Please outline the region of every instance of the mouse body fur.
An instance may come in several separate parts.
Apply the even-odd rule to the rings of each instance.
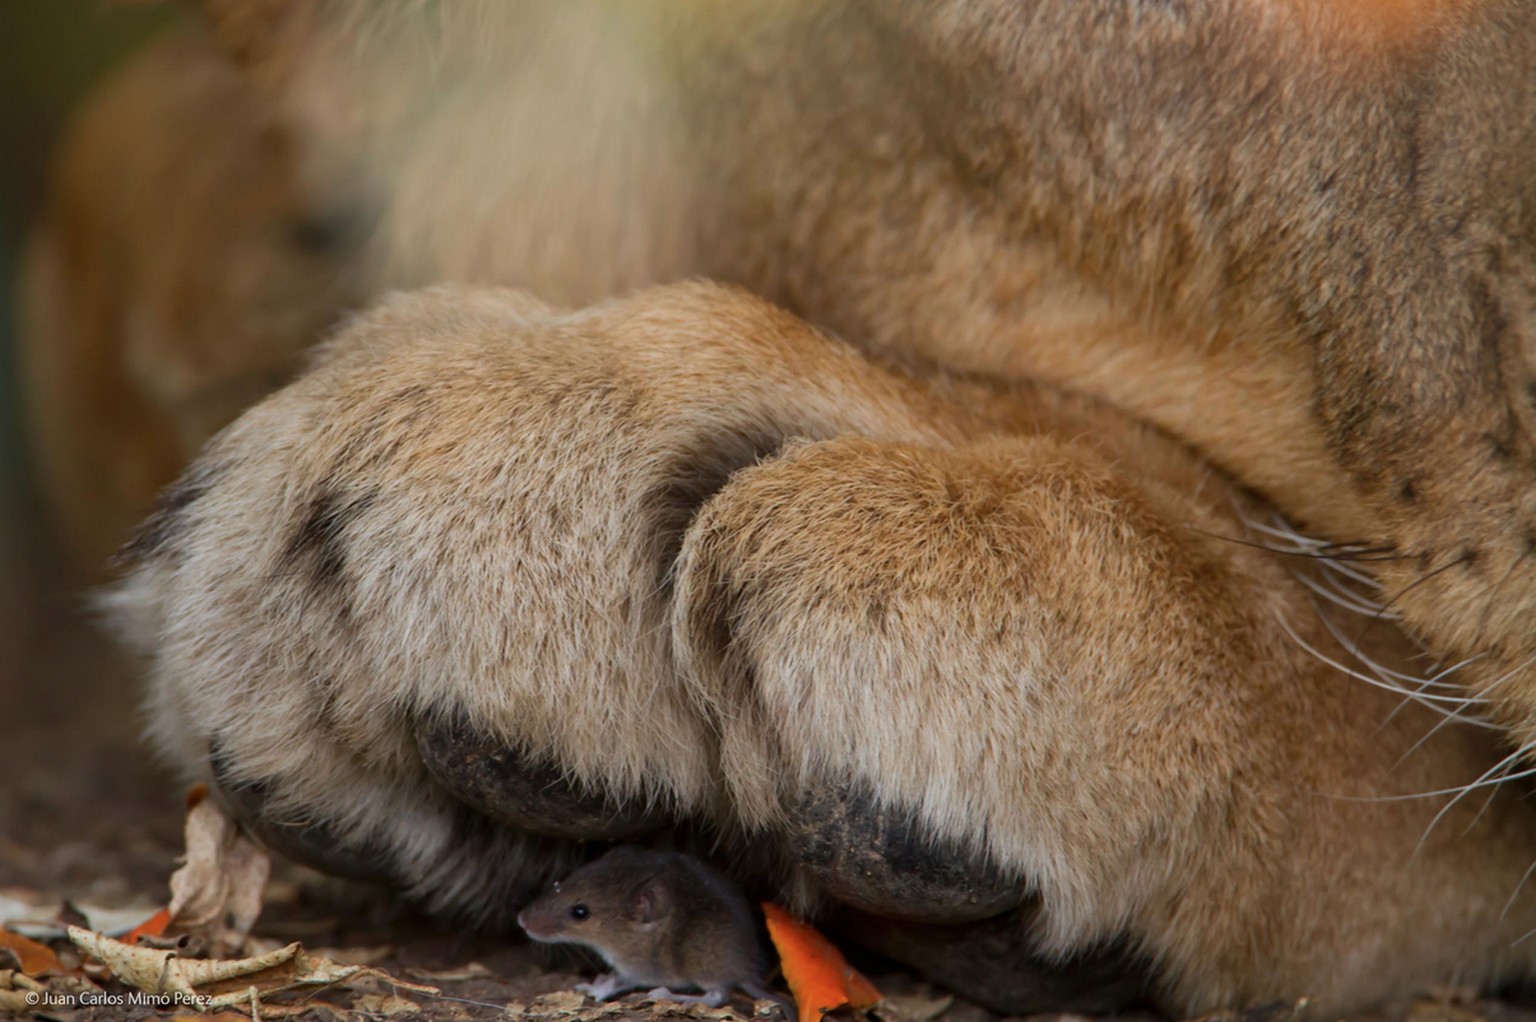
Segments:
[[[786,1000],[763,985],[769,963],[755,915],[739,886],[721,871],[697,858],[679,852],[620,846],[580,868],[528,905],[518,916],[519,925],[536,942],[578,944],[597,952],[614,971],[578,988],[602,1001],[634,989],[650,988],[653,996],[723,1005],[734,988],[779,1003],[792,1018]],[[678,988],[701,989],[702,995],[679,995]]]

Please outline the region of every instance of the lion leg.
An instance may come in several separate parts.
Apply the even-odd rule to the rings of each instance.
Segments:
[[[970,944],[992,974],[1026,954],[1072,955],[1118,943],[1157,965],[1156,991],[1165,1003],[1193,1011],[1306,993],[1331,1006],[1364,1004],[1439,978],[1509,969],[1515,927],[1489,908],[1518,889],[1530,813],[1504,794],[1480,822],[1469,810],[1431,830],[1437,803],[1380,800],[1471,781],[1491,760],[1462,735],[1409,752],[1435,719],[1392,717],[1399,700],[1320,665],[1285,629],[1310,637],[1320,628],[1294,581],[1269,556],[1211,535],[1236,532],[1213,478],[1203,500],[1137,474],[1144,463],[1113,462],[1083,444],[1037,435],[951,447],[845,438],[803,444],[736,474],[694,520],[680,553],[673,629],[698,701],[713,711],[725,781],[746,828],[777,836],[796,867],[802,905],[834,901],[878,917],[927,924],[982,919],[1037,896],[1038,911],[1020,916],[1014,939]],[[919,965],[933,943],[906,940]]]

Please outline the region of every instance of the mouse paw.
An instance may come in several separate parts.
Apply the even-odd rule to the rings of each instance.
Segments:
[[[642,985],[628,980],[616,973],[608,973],[591,982],[577,984],[574,989],[591,996],[598,1001],[606,1001],[626,992],[637,989]]]

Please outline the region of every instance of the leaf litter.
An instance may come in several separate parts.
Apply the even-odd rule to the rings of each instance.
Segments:
[[[567,988],[581,977],[551,965],[546,953],[521,944],[443,932],[420,919],[360,921],[371,911],[344,888],[284,864],[266,899],[279,916],[256,932],[321,937],[317,951],[254,934],[272,865],[204,793],[190,797],[183,833],[186,851],[167,903],[135,902],[128,906],[65,901],[33,889],[0,887],[0,959],[0,1014],[73,1022],[131,1019],[158,1022],[235,1022],[240,1019],[292,1019],[298,1022],[433,1022],[493,1018],[532,1022],[710,1022],[778,1020],[778,1011],[766,1002],[717,1008],[649,1000],[640,994],[601,1004]],[[1053,1014],[1009,1020],[918,982],[905,972],[876,977],[887,998],[870,1012],[874,1022],[1093,1022],[1081,1016]],[[1440,991],[1349,1020],[1353,1022],[1536,1022],[1536,1013],[1521,1005]],[[86,1006],[126,991],[183,993],[190,989],[199,1001],[157,1010]],[[1302,1004],[1210,1016],[1209,1022],[1314,1022]],[[78,1007],[37,1011],[37,997],[73,998]],[[305,901],[338,914],[322,919],[295,910]],[[1159,1022],[1157,1016],[1145,1012],[1121,1017],[1127,1022]],[[860,995],[864,986],[847,974],[844,993]]]

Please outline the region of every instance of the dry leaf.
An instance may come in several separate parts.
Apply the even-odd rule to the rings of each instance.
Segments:
[[[116,978],[147,993],[199,998],[205,1008],[242,1007],[250,1002],[252,988],[261,996],[302,986],[328,985],[356,978],[375,976],[397,988],[430,994],[441,993],[434,987],[400,981],[370,966],[346,965],[306,953],[297,942],[260,955],[237,959],[195,959],[179,957],[175,949],[158,949],[132,945],[86,930],[72,927],[69,938],[84,953],[103,963]]]
[[[169,931],[195,933],[205,938],[211,947],[241,948],[261,911],[263,890],[270,872],[270,859],[266,852],[244,835],[235,822],[226,817],[214,799],[201,796],[195,788],[188,801],[189,807],[184,828],[185,862],[170,878]]]
[[[7,989],[17,989],[39,991],[47,989],[48,984],[36,980],[16,970],[0,970],[0,988]]]
[[[393,994],[371,994],[359,997],[353,1001],[352,1010],[367,1014],[385,1016],[420,1012],[421,1005]]]
[[[556,991],[536,997],[530,1008],[546,1012],[566,1011],[574,1012],[580,1009],[586,1000],[586,995],[576,991]]]
[[[176,951],[130,945],[74,926],[70,931],[70,938],[80,950],[101,962],[119,979],[145,992],[155,994],[179,994],[192,997],[207,993],[194,988],[237,978],[243,981],[257,974],[292,962],[301,947],[296,943],[267,954],[244,959],[214,960],[181,958]],[[242,986],[259,985],[244,982]]]
[[[326,1002],[306,999],[292,1004],[276,1004],[261,1002],[259,1009],[262,1022],[267,1022],[297,1016],[322,1016],[338,1022],[355,1022],[355,1017],[348,1010]],[[246,1015],[238,1015],[239,1022],[251,1022]],[[244,1006],[249,1011],[248,999]]]
[[[930,997],[915,994],[911,995],[886,995],[881,1001],[879,1013],[882,1018],[889,1017],[902,1022],[930,1022],[943,1014],[955,1003],[953,995],[944,994],[936,997]],[[1056,1022],[1068,1022],[1069,1016],[1064,1016]]]
[[[415,968],[411,968],[404,970],[410,975],[418,979],[440,982],[449,982],[491,977],[496,974],[478,962],[471,962],[461,968],[442,971],[433,971]]]
[[[176,952],[131,945],[79,928],[71,928],[70,938],[81,951],[103,963],[118,979],[147,993],[207,999],[201,1003],[210,1008],[235,1007],[249,1002],[249,990],[254,987],[260,995],[303,985],[333,983],[347,978],[362,970],[361,966],[344,966],[305,955],[297,942],[260,956],[225,960],[180,958]]]
[[[56,896],[25,888],[0,888],[0,926],[37,940],[50,940],[65,937],[68,923],[60,920],[65,915],[83,915],[89,928],[115,937],[130,930],[157,910],[155,904],[144,902],[109,907],[83,902],[69,903]]]
[[[158,911],[123,935],[122,939],[125,943],[134,944],[138,943],[140,938],[144,936],[158,937],[163,935],[170,921],[171,917],[169,910],[163,908]]]
[[[21,1018],[35,1011],[36,995],[29,992],[17,990],[0,990],[0,1012],[14,1013]]]
[[[66,971],[52,950],[46,946],[7,929],[0,929],[0,952],[7,952],[15,958],[20,971],[30,976],[38,976],[61,973]]]
[[[784,978],[794,997],[799,1013],[799,1022],[819,1022],[826,1013],[845,1006],[859,1009],[872,1007],[880,1001],[880,995],[868,979],[849,965],[836,947],[814,928],[790,915],[786,910],[770,902],[762,902],[771,940],[779,954]]]
[[[327,958],[344,964],[355,965],[371,965],[389,956],[394,950],[390,945],[377,945],[379,946],[342,948],[328,947],[316,949],[313,953],[317,956]]]

